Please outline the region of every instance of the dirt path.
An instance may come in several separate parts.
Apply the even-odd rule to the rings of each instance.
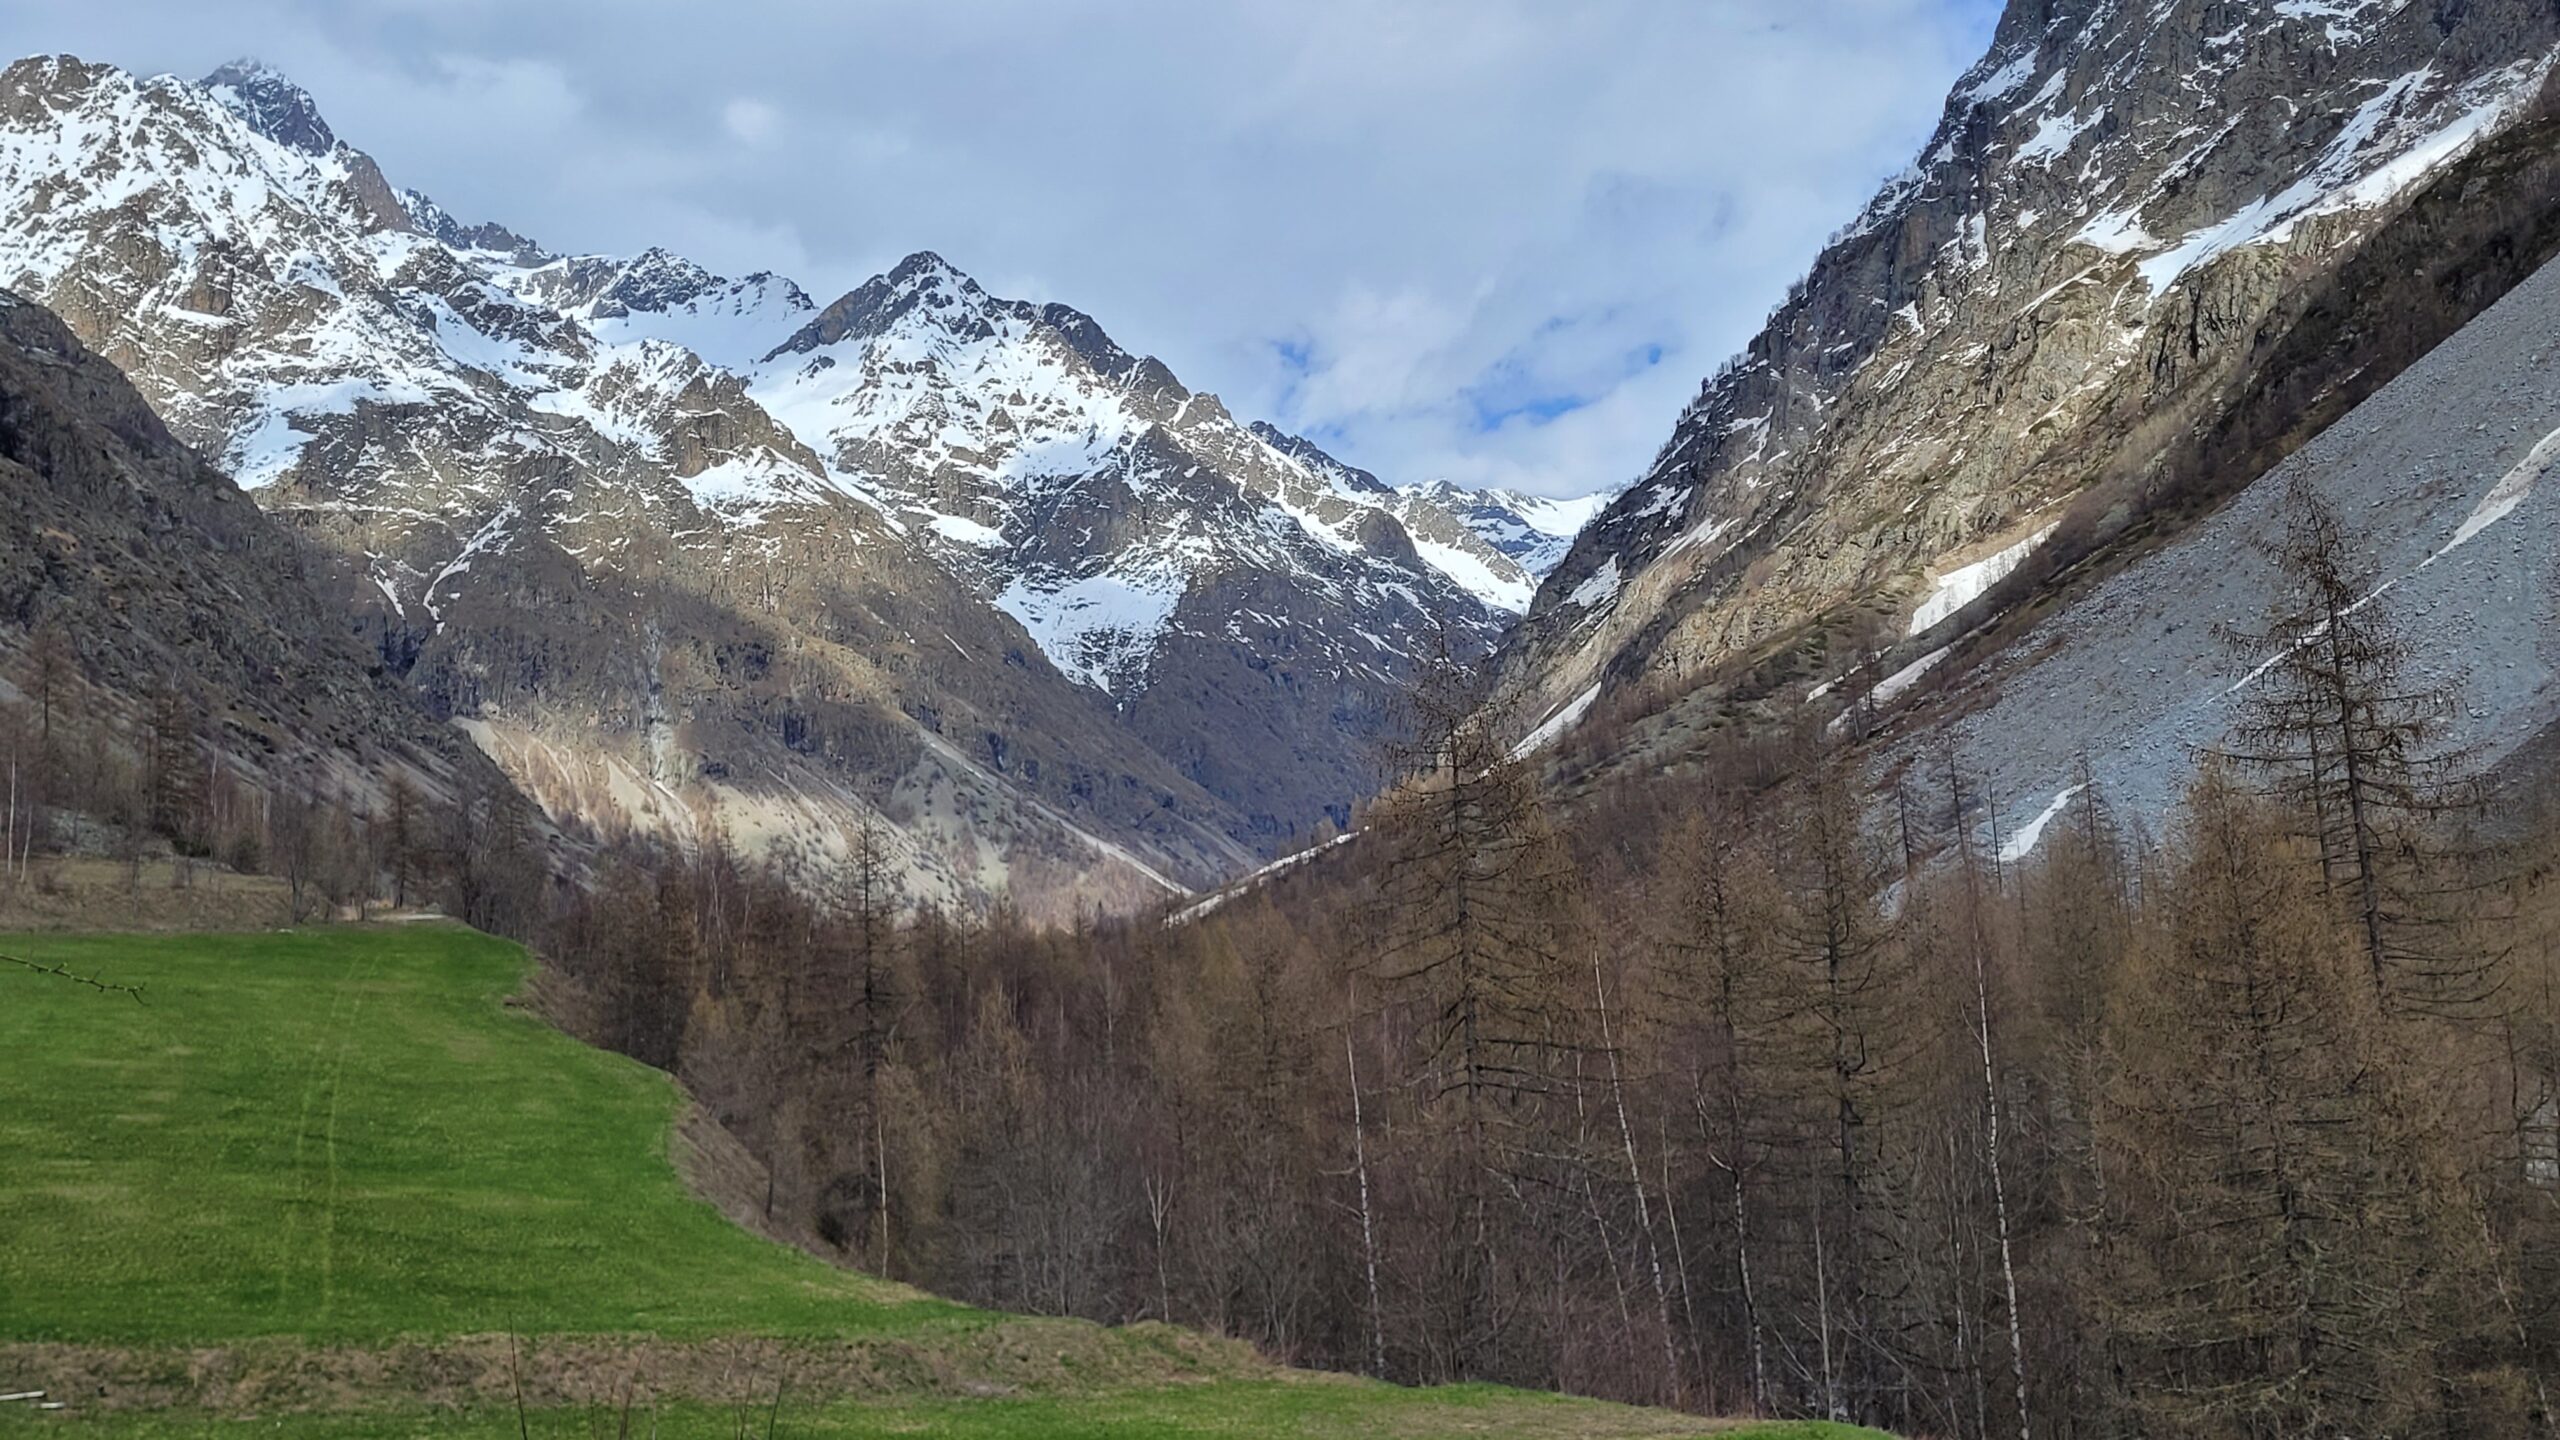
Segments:
[[[1240,1345],[1154,1324],[1109,1331],[1081,1322],[1025,1319],[922,1336],[815,1342],[747,1338],[681,1342],[649,1338],[468,1336],[374,1347],[311,1345],[285,1340],[180,1349],[37,1343],[0,1344],[0,1392],[43,1391],[75,1410],[183,1410],[220,1415],[260,1415],[386,1408],[513,1405],[519,1382],[528,1408],[673,1401],[731,1404],[773,1395],[778,1384],[801,1399],[975,1398],[1086,1393],[1101,1389],[1162,1387],[1219,1379],[1280,1377],[1283,1373]]]

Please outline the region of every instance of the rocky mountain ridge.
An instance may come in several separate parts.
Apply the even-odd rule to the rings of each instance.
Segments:
[[[1584,531],[1505,650],[1505,676],[1550,723],[1615,692],[1666,703],[1713,675],[1791,649],[1825,655],[1835,671],[1945,621],[2036,552],[2076,497],[2108,484],[2135,496],[2177,438],[2211,429],[2258,378],[2251,367],[2420,185],[2526,117],[2545,88],[2560,41],[2560,16],[2529,0],[2430,5],[2361,0],[2013,0],[1919,159],[1838,236],[1742,355],[1709,379],[1650,468]]]

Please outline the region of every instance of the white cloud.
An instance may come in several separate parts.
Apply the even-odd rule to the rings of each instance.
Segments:
[[[1561,7],[1544,0],[1136,0],[1098,9],[1031,0],[879,0],[842,8],[737,0],[707,29],[674,0],[444,0],[243,0],[213,8],[188,0],[23,0],[0,11],[0,50],[69,50],[132,67],[200,74],[238,53],[262,54],[308,86],[339,133],[460,215],[498,220],[556,247],[625,250],[665,242],[719,269],[780,268],[826,299],[914,248],[937,249],[999,291],[1070,302],[1243,413],[1302,427],[1389,479],[1501,480],[1561,494],[1619,483],[1642,468],[1701,378],[1742,343],[1822,242],[1925,138],[1949,84],[1987,41],[1994,0],[1593,0]]]
[[[1467,340],[1475,297],[1445,298],[1419,283],[1381,294],[1356,281],[1319,314],[1310,318],[1307,379],[1284,398],[1284,409],[1327,424],[1364,413],[1394,413],[1435,402],[1447,393],[1441,382],[1465,365],[1456,350]]]
[[[774,106],[759,100],[741,97],[730,101],[722,110],[722,121],[725,129],[736,139],[747,144],[760,144],[772,138],[781,127],[782,119],[780,112]]]

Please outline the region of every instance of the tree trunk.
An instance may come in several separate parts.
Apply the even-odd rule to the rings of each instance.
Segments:
[[[1356,1064],[1356,1049],[1347,1025],[1344,1036],[1355,1143],[1355,1169],[1358,1185],[1358,1201],[1366,1284],[1370,1347],[1370,1369],[1373,1376],[1382,1380],[1386,1375],[1378,1269],[1360,1092]]]
[[[1595,949],[1592,956],[1596,999],[1603,1047],[1608,1056],[1611,1095],[1648,1256],[1662,1336],[1666,1376],[1675,1407],[1685,1405],[1685,1384],[1678,1358],[1667,1285],[1624,1100],[1624,1093],[1599,957]]]
[[[1992,1035],[1985,947],[1978,932],[1972,944],[1977,1006],[1976,1035],[1982,1067],[1987,1127],[1986,1150],[1992,1188],[2010,1342],[2017,1417],[2021,1440],[2032,1440],[2028,1395],[2029,1389],[2012,1240],[2012,1223],[2007,1199],[2002,1147],[2003,1109],[1998,1089]]]

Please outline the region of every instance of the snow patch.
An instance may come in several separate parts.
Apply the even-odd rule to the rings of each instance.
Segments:
[[[1937,581],[1935,589],[1915,611],[1907,634],[1915,637],[1957,613],[2009,575],[2054,532],[2055,526],[2049,525],[2030,536],[1982,560],[1943,574]]]
[[[1356,840],[1361,832],[1349,831],[1317,845],[1267,864],[1228,886],[1191,905],[1168,916],[1165,922],[1166,928],[1174,928],[1194,922],[1216,911],[1231,901],[1259,888],[1273,878],[1305,864],[1323,854]]]
[[[2513,514],[2531,493],[2538,482],[2560,464],[2560,431],[2555,431],[2537,444],[2527,457],[2503,476],[2487,493],[2444,546],[2428,558],[2428,565]]]
[[[808,478],[804,472],[757,457],[730,457],[717,462],[679,479],[696,502],[710,508],[731,512],[760,509],[791,495],[800,488],[791,482]]]
[[[2478,138],[2513,113],[2551,62],[2549,58],[2500,69],[2464,88],[2457,100],[2467,106],[2444,124],[2407,140],[2386,160],[2360,172],[2374,148],[2391,145],[2413,121],[2413,99],[2435,75],[2429,66],[2389,81],[2351,116],[2309,171],[2282,190],[2260,198],[2217,223],[2194,231],[2170,248],[2143,261],[2138,268],[2154,296],[2162,294],[2189,271],[2233,250],[2256,244],[2281,244],[2291,239],[2303,221],[2331,213],[2381,206],[2469,147]]]
[[[945,514],[934,514],[928,523],[928,528],[944,538],[960,544],[980,549],[1005,549],[1008,543],[1001,531],[965,517]]]
[[[1535,582],[1523,571],[1509,577],[1496,572],[1475,554],[1443,543],[1412,537],[1413,548],[1421,559],[1489,607],[1515,615],[1526,613],[1535,592]]]
[[[259,412],[239,429],[223,452],[224,463],[241,489],[254,490],[271,485],[292,469],[316,431],[308,422],[324,417],[353,415],[361,404],[421,404],[430,397],[423,387],[402,381],[361,378],[315,383],[287,384],[268,387],[258,398]]]
[[[1952,653],[1952,645],[1932,651],[1889,675],[1868,691],[1862,701],[1830,719],[1825,734],[1839,735],[1862,705],[1870,709],[1880,708],[1896,699]],[[1808,694],[1808,701],[1828,694],[1837,679]]]
[[[1621,588],[1621,579],[1616,557],[1611,556],[1564,597],[1564,603],[1587,609],[1603,606],[1614,600]]]
[[[2048,826],[2065,812],[2071,802],[2086,789],[2086,784],[2075,784],[2058,793],[2041,812],[2016,832],[2001,846],[1998,856],[2000,864],[2013,864],[2023,859],[2035,849]]]
[[[517,505],[510,502],[481,527],[457,554],[427,583],[422,592],[422,602],[440,629],[442,624],[441,609],[436,600],[436,593],[446,580],[470,573],[474,556],[504,544],[508,537],[508,527],[521,516]]]
[[[2111,254],[2124,255],[2152,250],[2163,243],[2146,229],[2135,207],[2104,212],[2093,218],[2072,238],[2075,242],[2088,245]]]
[[[2333,47],[2355,43],[2362,38],[2359,26],[2375,9],[2380,0],[2277,0],[2273,13],[2283,18],[2323,22],[2324,40]]]
[[[2035,49],[2031,48],[1974,83],[1957,91],[1955,98],[1959,104],[1980,104],[2003,98],[2019,89],[2035,75],[2037,55]]]
[[[1080,683],[1114,696],[1133,686],[1187,587],[1182,575],[1124,576],[1107,573],[1077,578],[1054,586],[1043,586],[1028,577],[1015,577],[996,597],[993,604],[1016,619],[1063,674]]]
[[[2102,109],[2086,117],[2071,115],[2041,117],[2036,133],[2018,147],[2014,157],[2016,161],[2050,165],[2052,161],[2068,154],[2083,134],[2098,127],[2107,113]]]
[[[1576,497],[1560,498],[1530,495],[1515,491],[1500,492],[1501,501],[1534,530],[1544,535],[1571,539],[1610,503],[1613,496],[1605,492]]]
[[[1601,686],[1596,682],[1560,708],[1514,747],[1510,753],[1512,759],[1521,759],[1542,749],[1551,744],[1576,725],[1589,713],[1599,697]]]
[[[1732,517],[1706,519],[1678,536],[1662,551],[1662,559],[1694,546],[1710,544],[1731,528],[1736,522]]]
[[[1880,706],[1891,702],[1913,686],[1951,653],[1952,647],[1943,647],[1932,651],[1893,673],[1877,684],[1869,696],[1871,703]]]

